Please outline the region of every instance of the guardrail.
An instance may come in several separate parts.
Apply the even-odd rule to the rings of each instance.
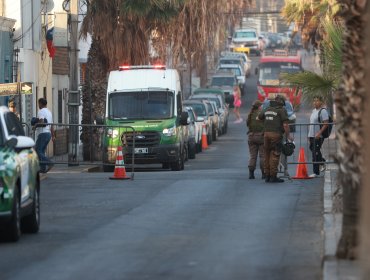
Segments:
[[[86,165],[103,167],[105,171],[109,169],[113,170],[116,165],[117,147],[122,146],[124,152],[124,156],[130,156],[130,168],[132,173],[134,172],[135,162],[135,140],[136,132],[134,128],[130,126],[120,126],[102,125],[50,123],[44,124],[36,124],[32,129],[27,125],[25,125],[25,133],[36,141],[38,133],[37,128],[47,125],[53,126],[56,136],[55,140],[50,142],[47,148],[46,155],[52,160],[54,164],[68,164],[69,166],[78,165]],[[133,140],[130,144],[131,150],[131,154],[125,154],[128,143],[122,143],[122,137],[123,133],[129,133],[133,135]]]
[[[308,133],[310,126],[315,126],[319,127],[320,123],[311,124],[309,123],[296,123],[294,124],[288,124],[291,126],[295,126],[295,132],[290,134],[294,137],[295,150],[293,154],[287,157],[282,154],[280,160],[280,165],[279,172],[285,174],[283,175],[289,176],[288,171],[288,165],[311,164],[335,164],[335,156],[337,149],[337,140],[335,136],[335,129],[336,131],[335,123],[329,123],[333,125],[331,135],[327,138],[325,138],[321,148],[322,155],[326,162],[313,161],[312,151],[310,149],[310,144],[308,138]],[[305,155],[305,161],[300,163],[299,158],[299,154],[302,147]]]

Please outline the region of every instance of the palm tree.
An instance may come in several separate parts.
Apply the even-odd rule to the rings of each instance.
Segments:
[[[82,24],[81,32],[81,36],[86,37],[89,33],[92,37],[92,47],[88,55],[86,83],[83,87],[82,94],[83,103],[82,116],[82,124],[92,124],[96,116],[103,116],[104,114],[106,95],[107,73],[113,69],[117,69],[119,65],[124,63],[135,64],[149,64],[149,40],[153,30],[162,26],[169,22],[169,20],[179,12],[185,0],[173,0],[169,1],[165,0],[136,1],[128,0],[84,0],[87,7],[87,12]],[[82,131],[81,139],[84,145],[84,160],[100,159],[101,153],[94,150],[93,156],[91,153],[93,147],[97,147],[99,143],[99,139],[94,139],[86,129]]]
[[[370,259],[370,240],[368,237],[370,230],[370,205],[369,201],[370,193],[370,180],[369,176],[363,176],[363,179],[361,187],[362,192],[360,196],[361,212],[360,227],[360,258],[362,266],[362,271],[363,279],[370,279],[370,265],[369,267]],[[365,56],[365,62],[367,66],[365,70],[365,79],[366,83],[365,88],[370,88],[370,56]],[[370,120],[370,104],[368,100],[364,106],[364,116],[363,116],[366,120]],[[370,28],[366,28],[364,36],[366,37],[365,44],[365,49],[370,49]],[[370,122],[366,121],[364,125],[365,139],[370,139]],[[370,153],[369,144],[366,142],[366,148],[364,157],[369,159]],[[365,9],[364,15],[368,17],[370,16],[370,7],[369,3]],[[370,164],[365,162],[365,170],[370,170]]]
[[[186,60],[190,61],[194,59],[194,64],[200,73],[204,73],[200,66],[206,57],[206,51],[214,46],[208,42],[217,40],[210,40],[217,29],[221,33],[223,20],[218,20],[225,17],[224,8],[228,3],[232,9],[243,7],[243,3],[247,3],[250,0],[207,0],[203,1],[189,0],[85,0],[87,12],[83,22],[81,31],[82,37],[91,34],[94,43],[99,52],[91,52],[94,56],[89,55],[88,62],[89,76],[100,83],[86,81],[88,85],[83,87],[83,110],[82,123],[91,124],[94,119],[92,112],[96,115],[104,116],[104,107],[95,104],[105,104],[106,93],[100,84],[106,84],[107,73],[113,69],[117,69],[119,64],[148,64],[150,60],[150,41],[163,62],[172,57],[172,68]],[[82,137],[85,151],[90,151],[90,136],[84,135],[87,131],[83,131]],[[92,60],[97,59],[102,61],[102,65]],[[95,106],[92,110],[91,105]],[[96,69],[103,66],[104,68]]]
[[[364,46],[365,41],[363,31],[368,24],[365,19],[364,8],[366,1],[337,0],[341,7],[341,15],[344,20],[346,31],[344,34],[343,61],[343,67],[341,85],[335,96],[335,102],[340,116],[341,116],[337,132],[339,143],[339,149],[337,157],[339,164],[339,171],[338,180],[343,189],[343,220],[342,233],[337,250],[337,257],[342,258],[356,258],[357,254],[356,251],[358,243],[358,203],[361,186],[363,179],[362,174],[365,174],[364,165],[364,148],[365,144],[364,129],[366,121],[364,117],[364,105],[366,101],[366,91],[364,75],[365,73],[365,62],[366,52]]]
[[[160,35],[158,38],[163,41],[161,43],[157,41],[155,46],[157,49],[160,57],[166,57],[168,53],[168,42],[171,42],[170,46],[173,66],[177,66],[186,61],[188,65],[192,65],[201,78],[201,84],[204,85],[206,81],[207,76],[206,57],[214,52],[218,53],[224,46],[221,44],[226,40],[227,32],[226,34],[227,19],[233,24],[240,18],[234,14],[234,11],[245,9],[251,0],[188,0],[176,18],[173,18],[169,26],[165,26],[166,30],[158,30]]]
[[[284,6],[282,10],[282,16],[289,24],[294,23],[296,27],[296,31],[301,30],[302,41],[307,49],[309,43],[313,44],[316,47],[324,33],[322,24],[322,20],[336,21],[338,13],[340,9],[339,5],[336,2],[336,0],[286,0]]]
[[[288,83],[302,89],[303,93],[303,97],[306,101],[311,102],[314,96],[320,95],[329,104],[332,102],[333,94],[339,87],[342,73],[342,50],[343,30],[344,32],[343,25],[339,22],[333,22],[326,20],[322,22],[323,31],[325,35],[321,42],[322,56],[326,58],[321,64],[322,74],[309,71],[305,71],[300,73],[290,74],[283,74],[282,79]]]
[[[338,177],[338,183],[343,191],[343,212],[342,231],[336,254],[337,258],[344,258],[351,259],[356,258],[356,252],[358,244],[358,234],[357,230],[359,217],[359,208],[358,204],[360,189],[362,182],[363,167],[364,159],[363,155],[364,139],[364,119],[365,89],[364,80],[365,67],[364,60],[365,54],[363,32],[365,25],[365,21],[362,14],[362,9],[365,2],[361,1],[354,3],[350,1],[342,0],[338,1],[341,6],[341,15],[344,24],[342,59],[338,61],[338,53],[333,56],[327,56],[324,64],[323,71],[326,74],[330,74],[333,69],[336,74],[341,68],[339,80],[337,75],[328,75],[321,77],[315,80],[313,75],[307,74],[310,79],[306,79],[312,84],[314,80],[317,82],[321,79],[321,92],[330,92],[332,87],[334,91],[334,100],[338,113],[336,134],[339,144],[336,160],[339,166]],[[335,37],[328,40],[332,46],[336,45],[339,37]],[[306,85],[306,91],[313,88]],[[302,86],[303,80],[298,81]],[[306,74],[302,74],[301,79]]]

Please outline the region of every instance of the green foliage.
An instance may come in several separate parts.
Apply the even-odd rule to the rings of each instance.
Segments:
[[[166,0],[125,0],[121,2],[121,8],[124,15],[130,16],[134,15],[142,17],[147,17],[147,19],[156,20],[160,20],[167,21],[178,14],[185,2],[185,0],[170,1]]]
[[[342,49],[343,27],[340,22],[331,22],[327,20],[322,23],[325,32],[321,46],[321,66],[322,74],[306,71],[301,73],[289,74],[283,74],[281,78],[283,82],[302,88],[303,94],[303,98],[307,101],[312,101],[314,96],[321,95],[326,102],[331,102],[332,94],[338,87],[340,83],[342,70]]]

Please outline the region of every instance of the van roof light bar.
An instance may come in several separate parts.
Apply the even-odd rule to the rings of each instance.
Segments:
[[[119,66],[119,70],[121,71],[128,70],[132,70],[147,69],[151,69],[166,70],[166,66],[161,64],[158,64],[154,65],[123,65]]]

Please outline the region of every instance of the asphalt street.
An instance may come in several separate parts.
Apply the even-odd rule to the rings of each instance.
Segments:
[[[43,178],[41,186],[41,229],[38,235],[23,235],[18,243],[0,243],[0,279],[126,279],[130,280],[153,279],[210,279],[214,280],[263,279],[283,280],[298,279],[321,279],[321,264],[323,248],[322,226],[323,198],[323,178],[308,180],[289,180],[281,184],[266,183],[260,179],[261,174],[258,170],[256,180],[249,180],[247,170],[248,152],[245,123],[234,124],[235,118],[231,113],[228,134],[222,136],[194,160],[187,160],[184,171],[176,172],[158,169],[145,172],[135,172],[135,180],[115,181],[107,179],[112,174],[102,173],[72,172],[56,167]],[[256,99],[256,78],[252,75],[248,80],[247,92],[243,98],[244,103],[242,111],[244,119],[252,101]],[[290,172],[294,174],[295,166],[290,166]]]

